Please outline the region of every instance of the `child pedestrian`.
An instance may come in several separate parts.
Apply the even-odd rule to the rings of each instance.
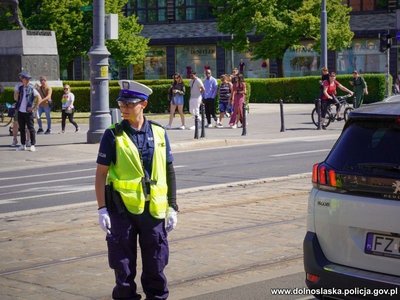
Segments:
[[[70,86],[68,85],[64,85],[64,93],[61,100],[62,104],[62,129],[61,133],[65,133],[66,119],[68,117],[69,122],[75,126],[75,132],[79,132],[79,127],[77,123],[74,120],[74,110],[75,112],[74,104],[75,98],[74,94],[70,91]]]

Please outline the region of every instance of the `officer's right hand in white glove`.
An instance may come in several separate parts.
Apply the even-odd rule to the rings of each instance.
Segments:
[[[100,228],[106,232],[106,233],[111,234],[110,230],[111,228],[111,221],[106,207],[104,207],[98,210],[99,223],[100,227]]]
[[[171,207],[170,206],[167,213],[166,222],[166,231],[169,232],[173,230],[176,227],[177,223],[177,211],[176,211]]]

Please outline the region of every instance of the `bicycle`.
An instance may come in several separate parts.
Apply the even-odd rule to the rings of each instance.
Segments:
[[[9,130],[9,135],[12,136],[13,134],[13,127],[12,127],[14,119],[15,113],[15,104],[6,103],[4,104],[0,104],[0,127],[5,127],[9,125],[10,125]]]
[[[336,112],[333,112],[333,106],[335,110],[336,108],[336,104],[330,104],[327,108],[326,114],[325,116],[324,123],[320,125],[326,128],[332,122],[344,120],[346,122],[348,118],[349,113],[354,109],[351,104],[346,100],[351,97],[353,96],[351,95],[346,95],[344,96],[337,96],[340,105],[339,108],[338,112],[338,116],[336,116]],[[314,125],[318,127],[318,114],[316,106],[312,111],[311,116]],[[343,111],[343,117],[339,117],[342,113]]]

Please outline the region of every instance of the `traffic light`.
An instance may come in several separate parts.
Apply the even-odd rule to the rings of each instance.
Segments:
[[[380,45],[379,50],[380,52],[384,52],[390,48],[391,46],[391,38],[390,34],[380,34],[379,37],[380,41]]]

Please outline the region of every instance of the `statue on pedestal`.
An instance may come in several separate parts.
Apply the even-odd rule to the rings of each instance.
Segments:
[[[12,17],[10,19],[11,23],[13,23],[15,24],[22,29],[26,29],[25,28],[19,16],[18,11],[19,1],[17,0],[0,0],[0,6],[7,8],[10,8],[12,13]]]

